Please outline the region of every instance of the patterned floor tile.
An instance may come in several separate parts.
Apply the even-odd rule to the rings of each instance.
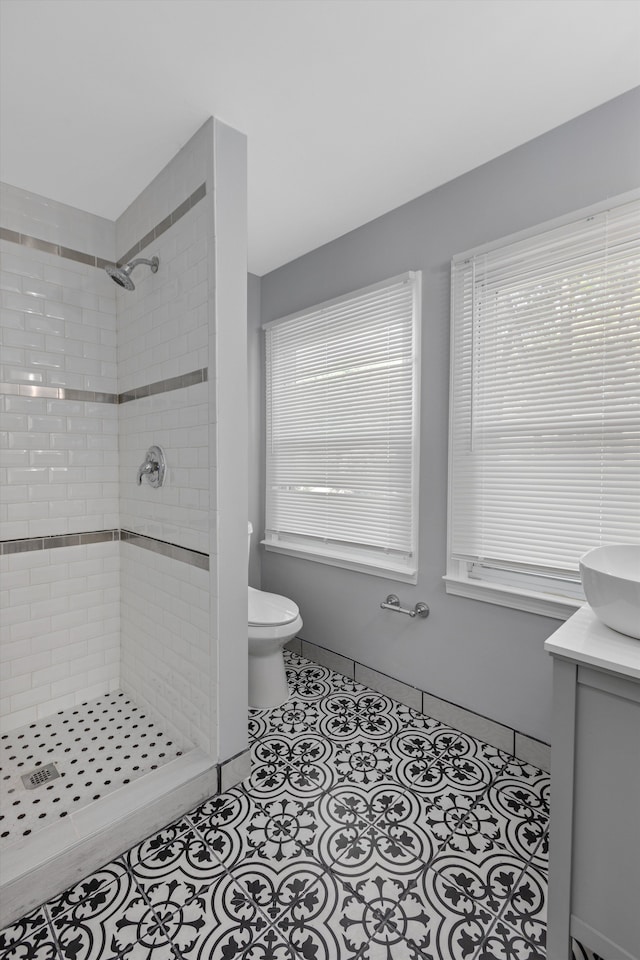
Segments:
[[[132,873],[137,885],[152,905],[156,907],[158,894],[164,903],[167,884],[172,884],[172,893],[171,902],[176,903],[176,909],[196,896],[213,883],[224,871],[224,867],[212,849],[194,828],[181,834],[154,854],[132,867]],[[164,906],[165,915],[168,908]]]
[[[509,755],[495,746],[482,742],[467,734],[459,732],[446,752],[447,756],[481,761],[492,773],[492,777],[497,777],[503,771],[509,760]]]
[[[539,949],[543,950],[546,943],[547,879],[546,873],[529,864],[519,879],[512,895],[505,909],[501,915],[501,919],[509,926],[513,928]]]
[[[262,735],[269,733],[280,734],[286,736],[294,736],[318,730],[321,713],[318,702],[300,700],[290,697],[288,701],[281,706],[268,711],[262,711],[263,716],[252,716],[252,720],[260,723],[263,729]]]
[[[452,791],[448,791],[433,798],[426,799],[418,795],[420,800],[424,805],[422,828],[428,831],[433,841],[434,849],[439,850],[450,841],[453,843],[461,832],[461,826],[467,817],[474,802],[473,798]],[[465,843],[457,843],[451,848],[465,852],[469,846]]]
[[[169,941],[163,939],[162,931],[156,931],[152,937],[147,937],[131,945],[119,960],[181,960],[181,959]]]
[[[311,667],[318,666],[314,662],[292,651],[285,649],[283,652],[285,665],[287,672],[294,671],[298,671],[303,669],[307,669]]]
[[[332,754],[328,761],[329,765],[335,769],[337,782],[345,782],[353,784],[373,785],[390,778],[394,775],[397,760],[390,752],[386,743],[361,737],[356,734],[349,740],[335,743]]]
[[[327,872],[321,864],[311,860],[303,862],[294,861],[276,865],[263,861],[248,859],[231,871],[232,881],[245,891],[264,917],[272,924],[303,897],[309,889],[315,886],[320,879],[328,876]]]
[[[269,738],[268,750],[278,750],[278,763],[275,771],[266,763],[263,771],[267,776],[261,778],[269,790],[269,797],[287,791],[307,799],[318,797],[335,783],[337,776],[335,768],[331,762],[333,751],[333,744],[318,732],[291,738],[273,736]],[[268,787],[269,783],[273,783],[272,788]],[[265,788],[260,784],[263,793]],[[252,785],[248,789],[254,791]]]
[[[53,929],[58,940],[62,957],[66,960],[110,960],[121,955],[139,939],[158,946],[166,944],[167,938],[159,927],[157,918],[128,874],[124,874],[92,899],[83,901],[65,913],[52,918]]]
[[[257,799],[273,799],[287,790],[292,769],[286,764],[277,759],[273,754],[265,756],[253,748],[252,752],[251,775],[242,783],[248,794]]]
[[[507,755],[506,762],[503,772],[504,776],[516,777],[522,780],[533,781],[537,783],[543,784],[546,779],[548,785],[551,776],[546,772],[522,759],[511,755]]]
[[[411,879],[386,918],[386,926],[394,928],[397,934],[431,958],[446,958],[450,960],[470,960],[485,937],[495,920],[495,915],[464,894],[444,877],[424,867],[417,876]]]
[[[128,871],[123,860],[116,860],[107,865],[68,889],[47,903],[47,908],[51,917],[54,918],[70,910],[74,907],[87,901],[92,905],[98,906],[108,894],[106,890],[113,882],[121,878]]]
[[[471,807],[465,820],[457,828],[452,838],[452,845],[457,851],[474,853],[508,850],[527,861],[536,854],[547,834],[548,821],[538,816],[528,807],[519,808],[523,815],[507,816],[502,808],[493,805],[490,789]]]
[[[502,920],[497,920],[476,956],[475,960],[546,960],[546,949],[542,946],[537,946],[507,924]]]
[[[447,844],[431,863],[431,868],[471,899],[497,916],[509,899],[513,896],[526,865],[524,861],[505,850],[487,853],[480,852],[475,854],[452,852],[451,845]]]
[[[210,960],[543,960],[545,954],[548,839],[549,777],[540,770],[289,651],[285,656],[291,695],[287,703],[272,710],[250,710],[252,774],[242,785],[209,800],[146,840],[0,934],[0,960]]]
[[[477,800],[485,793],[492,781],[493,775],[491,767],[483,760],[444,754],[435,759],[431,756],[408,758],[398,764],[396,771],[396,777],[400,783],[417,793],[432,800],[446,792],[454,792]]]
[[[451,748],[457,737],[454,731],[438,727],[429,729],[419,728],[405,728],[392,738],[389,744],[389,749],[396,762],[394,771],[400,780],[418,788],[420,785],[429,783],[428,769]]]
[[[240,785],[224,793],[218,794],[211,797],[206,800],[196,808],[188,813],[188,817],[192,824],[197,824],[202,820],[214,815],[221,818],[220,822],[224,822],[225,819],[230,819],[233,815],[231,808],[233,807],[238,791],[243,789]],[[226,815],[222,812],[229,806],[230,810]]]
[[[162,891],[158,891],[158,912],[169,939],[184,960],[209,960],[241,958],[250,944],[268,928],[267,920],[255,902],[253,896],[228,874],[223,872],[212,885],[193,899],[176,909],[171,890],[166,890],[167,904],[165,911],[159,901]]]
[[[354,694],[366,692],[371,692],[369,688],[355,680],[349,677],[334,672],[330,678],[332,690],[337,693],[341,692],[349,694]]]
[[[146,838],[141,842],[128,850],[121,858],[129,869],[150,856],[156,855],[161,849],[174,840],[182,833],[190,829],[192,825],[187,817],[182,817]]]
[[[307,664],[287,670],[287,679],[291,698],[307,701],[317,701],[332,694],[334,690],[331,680],[331,671],[327,668],[309,662]]]
[[[391,712],[379,709],[382,700],[378,697],[372,697],[370,693],[337,693],[322,699],[319,703],[320,714],[319,731],[330,740],[341,742],[357,737],[386,742],[400,729],[399,720]]]
[[[260,710],[249,708],[248,731],[250,745],[259,740],[267,733],[269,721],[269,712],[266,710]]]
[[[32,936],[40,929],[47,924],[47,919],[45,911],[43,907],[38,907],[36,910],[11,925],[6,927],[0,931],[0,957],[4,960],[5,952],[20,942]]]
[[[271,926],[267,931],[251,943],[245,952],[242,956],[242,960],[299,960],[299,955],[295,954],[290,944]]]
[[[311,886],[280,916],[275,925],[276,930],[288,940],[298,956],[318,960],[368,960],[381,955],[374,952],[376,932],[382,923],[380,908],[384,905],[380,898],[364,899],[342,884],[338,878],[331,874],[324,874],[315,884]]]
[[[234,805],[199,821],[196,826],[199,834],[225,868],[230,869],[248,857],[256,858],[277,863],[293,859],[304,860],[310,855],[308,851],[314,844],[318,824],[313,802],[282,792],[276,799],[257,801],[239,790]]]
[[[1,960],[59,960],[60,955],[48,925],[33,930],[19,941],[8,947],[7,951],[0,953]]]
[[[549,797],[550,777],[530,765],[523,765],[522,776],[514,776],[507,773],[502,773],[497,777],[492,785],[493,790],[501,795],[499,802],[503,807],[513,812],[518,811],[520,805],[527,807],[539,816],[549,818]]]

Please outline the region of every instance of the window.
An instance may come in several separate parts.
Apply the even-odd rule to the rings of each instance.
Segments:
[[[578,568],[579,556],[602,543],[640,541],[640,201],[633,200],[551,229],[454,258],[452,269],[452,372],[451,376],[448,591],[560,617],[569,615],[583,601]]]
[[[266,339],[266,549],[408,582],[417,582],[417,559],[420,273],[408,273],[265,325]]]

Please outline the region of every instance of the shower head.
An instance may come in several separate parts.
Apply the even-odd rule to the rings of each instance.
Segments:
[[[135,285],[131,278],[131,273],[136,266],[140,264],[150,265],[152,273],[157,273],[159,265],[159,258],[155,255],[151,260],[145,259],[136,259],[121,267],[115,265],[105,267],[107,274],[120,286],[127,290],[135,290]]]

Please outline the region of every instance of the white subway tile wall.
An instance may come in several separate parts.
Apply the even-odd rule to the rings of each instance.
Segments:
[[[121,615],[123,688],[139,702],[152,706],[188,740],[216,756],[214,693],[215,642],[209,628],[211,573],[122,541]],[[120,455],[120,526],[127,530],[209,554],[210,540],[210,484],[215,482],[214,462],[209,453],[209,396],[213,385],[208,381],[118,404]],[[210,195],[205,195],[135,256],[160,258],[158,273],[152,274],[148,267],[138,267],[133,275],[135,291],[117,290],[118,393],[206,368],[209,363],[209,271],[212,266],[211,247],[212,217]],[[120,217],[116,224],[117,258],[122,258],[132,247],[179,207],[207,180],[211,146],[205,129],[197,134]],[[162,489],[136,483],[137,470],[152,443],[164,448],[168,474]]]
[[[113,222],[51,199],[21,189],[5,183],[0,183],[0,204],[2,211],[2,226],[13,231],[109,260],[113,260],[115,249],[115,230]]]
[[[199,202],[165,232],[139,254],[146,258],[157,255],[160,261],[158,272],[153,275],[148,267],[138,266],[133,276],[137,288],[133,291],[117,290],[118,324],[118,379],[120,392],[206,367],[208,363],[208,279],[207,238],[208,208],[206,199]]]
[[[3,678],[0,682],[0,712],[3,730],[13,729],[118,688],[120,645],[119,582],[119,542],[97,543],[0,556],[0,606],[0,657]]]
[[[129,530],[205,553],[209,552],[209,454],[207,419],[208,382],[131,401],[120,405],[120,522],[123,529]],[[136,473],[146,451],[153,444],[158,444],[164,450],[167,466],[166,483],[160,488],[153,488],[145,482],[137,486]]]
[[[164,168],[121,215],[116,222],[116,243],[117,254],[120,258],[179,206],[206,180],[212,164],[211,153],[211,131],[206,123]]]
[[[2,308],[1,408],[0,539],[9,540],[121,528],[209,554],[211,532],[210,491],[210,386],[207,381],[119,404],[86,397],[75,399],[25,395],[25,388],[81,390],[112,396],[209,366],[211,203],[201,189],[212,164],[210,134],[203,129],[114,223],[2,184],[1,226],[22,235],[22,243],[1,239],[0,304]],[[154,706],[182,734],[208,752],[213,739],[209,572],[132,545],[116,542],[31,551],[3,556],[2,658],[8,663],[1,710],[11,728],[122,685],[135,697]],[[175,212],[174,219],[135,256],[160,258],[160,270],[136,269],[134,292],[120,290],[100,267],[81,262],[84,254],[115,262]],[[149,445],[163,446],[169,469],[162,489],[136,485],[136,473]],[[119,567],[99,569],[100,550],[127,567],[120,596]],[[39,249],[25,237],[57,245],[57,252]],[[126,664],[120,677],[120,651]]]
[[[120,543],[122,580],[121,685],[142,707],[150,706],[177,732],[207,753],[216,745],[211,742],[214,705],[211,701],[211,672],[215,667],[209,625],[209,575],[207,571],[140,548],[125,541]]]
[[[0,397],[0,406],[3,428],[0,474],[0,539],[4,540],[118,528],[118,426],[117,407],[112,404],[27,397],[5,394]]]
[[[20,387],[39,387],[52,394],[60,388],[113,394],[117,393],[116,314],[115,287],[102,270],[33,246],[1,240],[0,307],[3,351],[0,360],[0,534],[0,541],[112,529],[119,526],[117,408],[114,404],[21,395]],[[1,706],[3,727],[8,730],[117,688],[119,676],[119,543],[111,542],[12,554],[1,558],[2,579],[0,653],[3,663]],[[108,221],[3,184],[0,191],[2,227],[73,250],[113,260],[115,252],[115,226]]]
[[[2,271],[0,277],[0,292],[2,311],[3,349],[0,367],[0,382],[76,389],[113,393],[117,390],[116,323],[115,286],[102,270],[23,245],[1,240]]]

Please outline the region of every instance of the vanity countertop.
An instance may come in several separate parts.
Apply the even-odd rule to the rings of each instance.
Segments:
[[[577,662],[617,673],[622,676],[640,680],[640,640],[626,636],[608,627],[599,620],[586,603],[545,641],[544,647],[546,651],[556,656],[568,658]]]

